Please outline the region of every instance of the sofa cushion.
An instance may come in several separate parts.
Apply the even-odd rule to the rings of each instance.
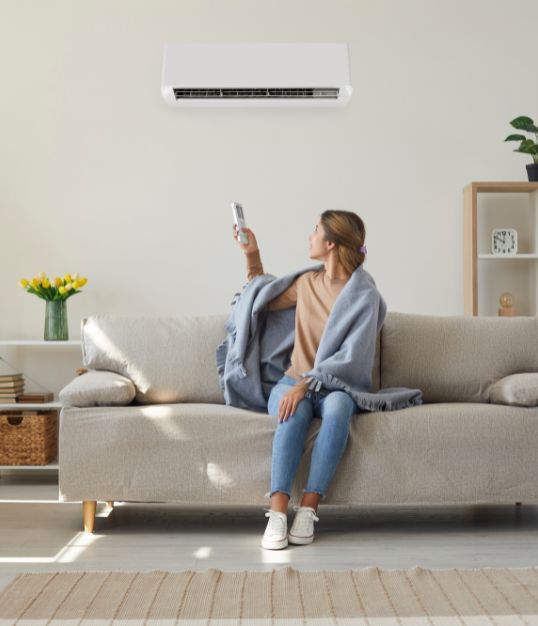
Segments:
[[[110,370],[119,373],[133,381],[136,388],[136,401],[141,404],[185,402],[204,402],[224,404],[224,397],[219,385],[215,355],[216,349],[226,334],[225,325],[228,315],[213,316],[157,317],[107,315],[98,315],[83,318],[81,324],[81,334],[84,367],[101,370]]]
[[[61,501],[99,500],[179,502],[190,505],[268,505],[267,493],[271,480],[271,449],[277,424],[276,417],[225,405],[185,404],[99,408],[63,408],[60,423],[59,489]],[[324,504],[345,505],[491,503],[538,502],[537,462],[538,409],[473,403],[436,403],[391,411],[358,413],[351,418],[348,443],[328,490]],[[292,487],[292,502],[299,503],[308,477],[313,449],[323,420],[314,417],[306,433],[303,452]]]
[[[59,398],[64,406],[82,407],[101,406],[122,406],[129,405],[135,397],[136,391],[132,382],[127,378],[115,372],[105,371],[90,371],[74,379],[59,392]]]
[[[505,376],[520,372],[538,372],[538,317],[511,317],[437,316],[388,312],[381,333],[381,387],[395,387],[402,386],[422,389],[424,402],[489,402],[489,386]]]
[[[489,398],[491,403],[521,406],[538,406],[538,373],[521,373],[507,376],[491,385],[489,389]]]

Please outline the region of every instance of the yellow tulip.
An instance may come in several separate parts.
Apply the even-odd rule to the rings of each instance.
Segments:
[[[58,287],[62,286],[63,284],[63,279],[60,277],[56,277],[54,280],[55,286]]]
[[[29,282],[28,280],[23,278],[23,279],[20,280],[19,283],[23,288],[26,288],[28,286]]]
[[[34,277],[31,281],[31,285],[35,288],[37,289],[38,288],[40,284],[40,280],[39,279]]]
[[[64,280],[66,283],[70,283],[72,280],[72,278],[70,274],[69,273],[64,276]]]
[[[79,284],[77,280],[74,280],[72,284],[74,290],[78,289]]]
[[[66,291],[65,287],[61,286],[59,288],[59,292],[62,296],[63,295],[67,292]]]
[[[50,287],[50,283],[48,279],[46,278],[45,277],[42,284],[44,288],[48,289]]]
[[[80,280],[84,282],[81,283],[81,285],[85,285],[88,281],[89,280],[85,277],[84,277]]]
[[[44,272],[40,272],[38,275],[38,276],[42,281],[46,279],[46,274]]]
[[[70,282],[65,285],[65,290],[68,291],[72,290],[73,287],[71,282]]]

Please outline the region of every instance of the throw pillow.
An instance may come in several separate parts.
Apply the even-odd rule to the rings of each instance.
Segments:
[[[79,407],[104,406],[124,406],[130,404],[136,396],[136,390],[131,380],[115,372],[94,370],[80,375],[63,388],[59,394],[59,398],[63,405]]]
[[[504,377],[489,387],[489,401],[492,403],[523,406],[538,406],[538,373],[519,373]]]

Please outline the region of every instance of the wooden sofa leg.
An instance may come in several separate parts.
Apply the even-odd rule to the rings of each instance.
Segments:
[[[96,501],[83,501],[83,514],[84,528],[85,532],[92,533],[94,528],[95,517],[96,511]]]

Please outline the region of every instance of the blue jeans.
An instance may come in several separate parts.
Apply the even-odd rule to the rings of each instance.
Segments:
[[[346,447],[352,415],[359,412],[358,404],[344,391],[330,391],[322,387],[318,392],[308,391],[306,396],[299,403],[295,413],[290,415],[286,421],[278,422],[273,441],[271,477],[271,490],[265,496],[270,496],[277,491],[287,493],[290,498],[293,481],[300,462],[306,437],[313,417],[321,417],[322,421],[312,452],[311,463],[307,484],[302,492],[315,492],[321,495],[321,500],[325,499],[328,486]],[[278,418],[280,398],[298,382],[285,374],[271,390],[268,402],[268,413]]]

